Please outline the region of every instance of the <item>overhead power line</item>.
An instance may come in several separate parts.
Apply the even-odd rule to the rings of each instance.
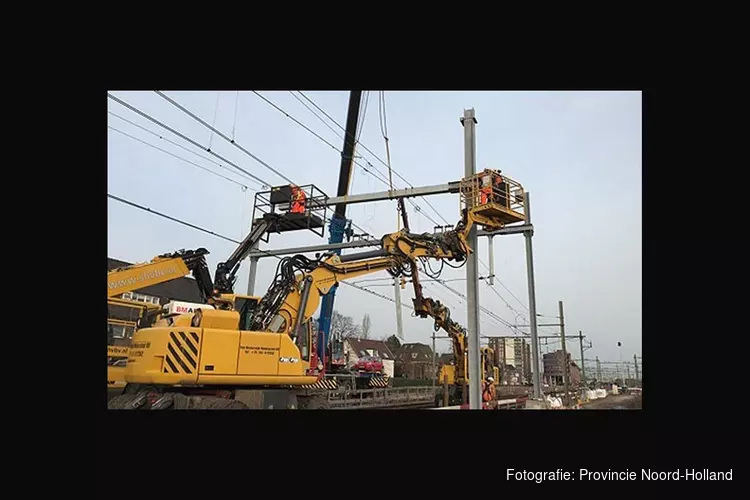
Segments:
[[[286,116],[298,125],[300,126],[328,145],[333,149],[338,151],[338,148],[334,145],[318,134],[298,120],[290,114],[285,111],[257,91],[252,92],[270,105]]]
[[[263,187],[263,184],[245,174],[237,172],[229,167],[218,162],[208,157],[198,153],[183,145],[159,134],[114,112],[108,111],[109,114],[146,132],[187,152],[232,173],[239,176],[247,179]]]
[[[249,172],[238,165],[210,150],[210,148],[205,147],[194,140],[179,132],[124,101],[108,93],[108,97],[118,103],[143,117],[174,134],[193,145],[202,149],[252,178],[261,183],[263,187],[270,187],[271,184]]]
[[[175,106],[211,130],[224,139],[230,142],[257,161],[265,166],[284,179],[293,184],[295,183],[286,176],[259,158],[243,148],[232,139],[229,138],[201,119],[196,115],[183,106],[161,92],[156,91],[156,93]],[[284,113],[298,124],[302,126],[335,149],[336,147],[326,141],[293,117],[256,92],[254,92],[280,111]],[[360,231],[365,232],[365,230],[352,221],[352,225]]]
[[[265,167],[288,182],[293,184],[293,181],[261,159],[215,128],[165,94],[160,91],[155,91],[155,93],[212,131],[228,142],[233,145]]]
[[[224,236],[209,230],[170,216],[130,201],[124,199],[108,193],[108,197],[117,201],[148,212],[174,222],[200,231],[237,244],[241,242],[225,236]]]
[[[249,187],[235,180],[213,171],[201,165],[166,150],[136,137],[109,125],[108,128],[145,145],[155,149],[175,158],[201,169],[211,174],[222,178],[240,186],[246,191]]]

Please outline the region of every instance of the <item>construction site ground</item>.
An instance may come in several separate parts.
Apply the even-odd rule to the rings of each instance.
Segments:
[[[639,394],[625,394],[623,395],[610,395],[605,398],[594,400],[583,405],[583,409],[642,409],[642,396]]]

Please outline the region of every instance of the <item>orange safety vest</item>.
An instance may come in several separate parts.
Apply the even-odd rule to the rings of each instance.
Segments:
[[[292,202],[291,213],[304,213],[305,204],[306,196],[303,190],[297,187],[292,187]]]
[[[482,185],[480,189],[480,203],[484,204],[489,203],[492,192],[492,185],[491,178],[488,174],[482,177]]]
[[[483,395],[483,399],[485,402],[489,402],[493,400],[493,394],[494,384],[489,382],[485,382],[485,385]]]

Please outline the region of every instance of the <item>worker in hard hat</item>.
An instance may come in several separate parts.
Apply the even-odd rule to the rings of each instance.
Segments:
[[[493,174],[489,169],[485,169],[481,177],[480,196],[480,204],[484,205],[490,202],[492,197],[493,182],[492,181]]]
[[[488,376],[485,381],[482,398],[485,405],[493,409],[496,405],[496,396],[494,380],[493,376]]]
[[[292,197],[291,208],[290,213],[304,213],[305,211],[306,195],[304,190],[293,184],[291,186]]]

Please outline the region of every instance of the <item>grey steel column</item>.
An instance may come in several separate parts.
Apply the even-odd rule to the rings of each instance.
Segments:
[[[563,401],[566,406],[570,406],[569,387],[570,383],[569,378],[569,367],[565,333],[565,325],[563,307],[563,301],[558,301],[559,309],[559,313],[561,333],[561,337],[563,361],[563,382],[565,394]]]
[[[537,325],[537,317],[536,306],[532,240],[533,232],[528,231],[524,233],[526,250],[527,272],[531,336],[531,343],[533,374],[533,383],[534,399],[542,399],[542,394],[540,378],[540,368],[539,349]],[[529,193],[525,191],[524,196],[524,210],[527,218],[526,223],[531,224],[531,217]]]
[[[494,265],[494,253],[493,238],[492,234],[488,238],[489,260],[489,273],[488,282],[490,286],[494,285],[495,268]]]
[[[467,257],[467,314],[468,318],[467,325],[469,360],[468,372],[469,378],[469,409],[481,409],[481,396],[482,376],[480,362],[481,357],[480,346],[480,331],[478,299],[478,283],[477,226],[473,224],[466,241],[474,253]],[[476,147],[475,126],[477,122],[473,108],[464,110],[464,115],[461,121],[464,128],[465,164],[465,177],[470,177],[476,174]]]
[[[585,360],[584,351],[583,338],[582,331],[579,330],[579,337],[581,357],[581,379],[584,384],[586,379],[585,372]]]
[[[259,257],[250,257],[250,264],[248,278],[247,295],[252,296],[254,295],[255,284],[257,272],[257,268]],[[259,241],[250,249],[257,251],[259,247]]]
[[[394,277],[395,297],[396,309],[397,331],[397,337],[402,340],[404,340],[403,334],[402,311],[401,292],[400,281],[398,277]]]
[[[435,388],[437,375],[436,368],[436,342],[435,344],[436,336],[433,330],[432,339],[432,349],[433,353],[432,360],[432,385],[433,389]]]

